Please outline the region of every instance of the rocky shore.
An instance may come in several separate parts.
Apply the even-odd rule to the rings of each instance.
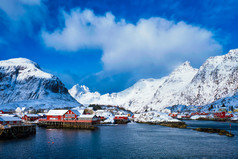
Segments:
[[[210,133],[218,133],[220,135],[225,135],[229,137],[234,137],[234,134],[228,132],[228,131],[215,128],[197,128],[192,130],[203,132]]]
[[[136,123],[140,123],[152,125],[159,125],[168,127],[177,128],[187,128],[187,126],[185,122],[138,122]]]

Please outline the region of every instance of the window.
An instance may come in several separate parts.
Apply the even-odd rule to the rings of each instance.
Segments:
[[[57,120],[57,118],[50,118],[50,120]]]

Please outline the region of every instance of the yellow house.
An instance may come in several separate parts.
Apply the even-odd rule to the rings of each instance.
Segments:
[[[226,108],[220,108],[219,111],[223,112],[227,112]]]
[[[234,109],[233,112],[238,112],[238,109]]]

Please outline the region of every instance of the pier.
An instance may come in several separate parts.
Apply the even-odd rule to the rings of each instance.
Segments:
[[[76,120],[70,120],[66,121],[64,120],[50,121],[44,120],[40,120],[38,124],[39,127],[51,128],[62,129],[60,128],[71,129],[86,129],[93,130],[97,129],[97,128],[93,122],[82,121]]]
[[[19,138],[30,136],[36,134],[36,125],[5,125],[7,126],[0,125],[0,139],[2,140],[6,139]]]

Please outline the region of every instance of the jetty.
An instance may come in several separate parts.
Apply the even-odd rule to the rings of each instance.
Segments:
[[[7,125],[3,126],[5,125],[0,125],[0,139],[3,140],[17,138],[27,137],[33,135],[37,134],[36,133],[36,125],[32,125],[33,124],[29,125]]]
[[[53,121],[45,120],[40,120],[38,124],[39,127],[49,128],[62,129],[60,128],[73,129],[84,129],[93,130],[97,129],[97,128],[93,122],[88,122],[86,121],[84,122],[80,120],[57,120]]]

